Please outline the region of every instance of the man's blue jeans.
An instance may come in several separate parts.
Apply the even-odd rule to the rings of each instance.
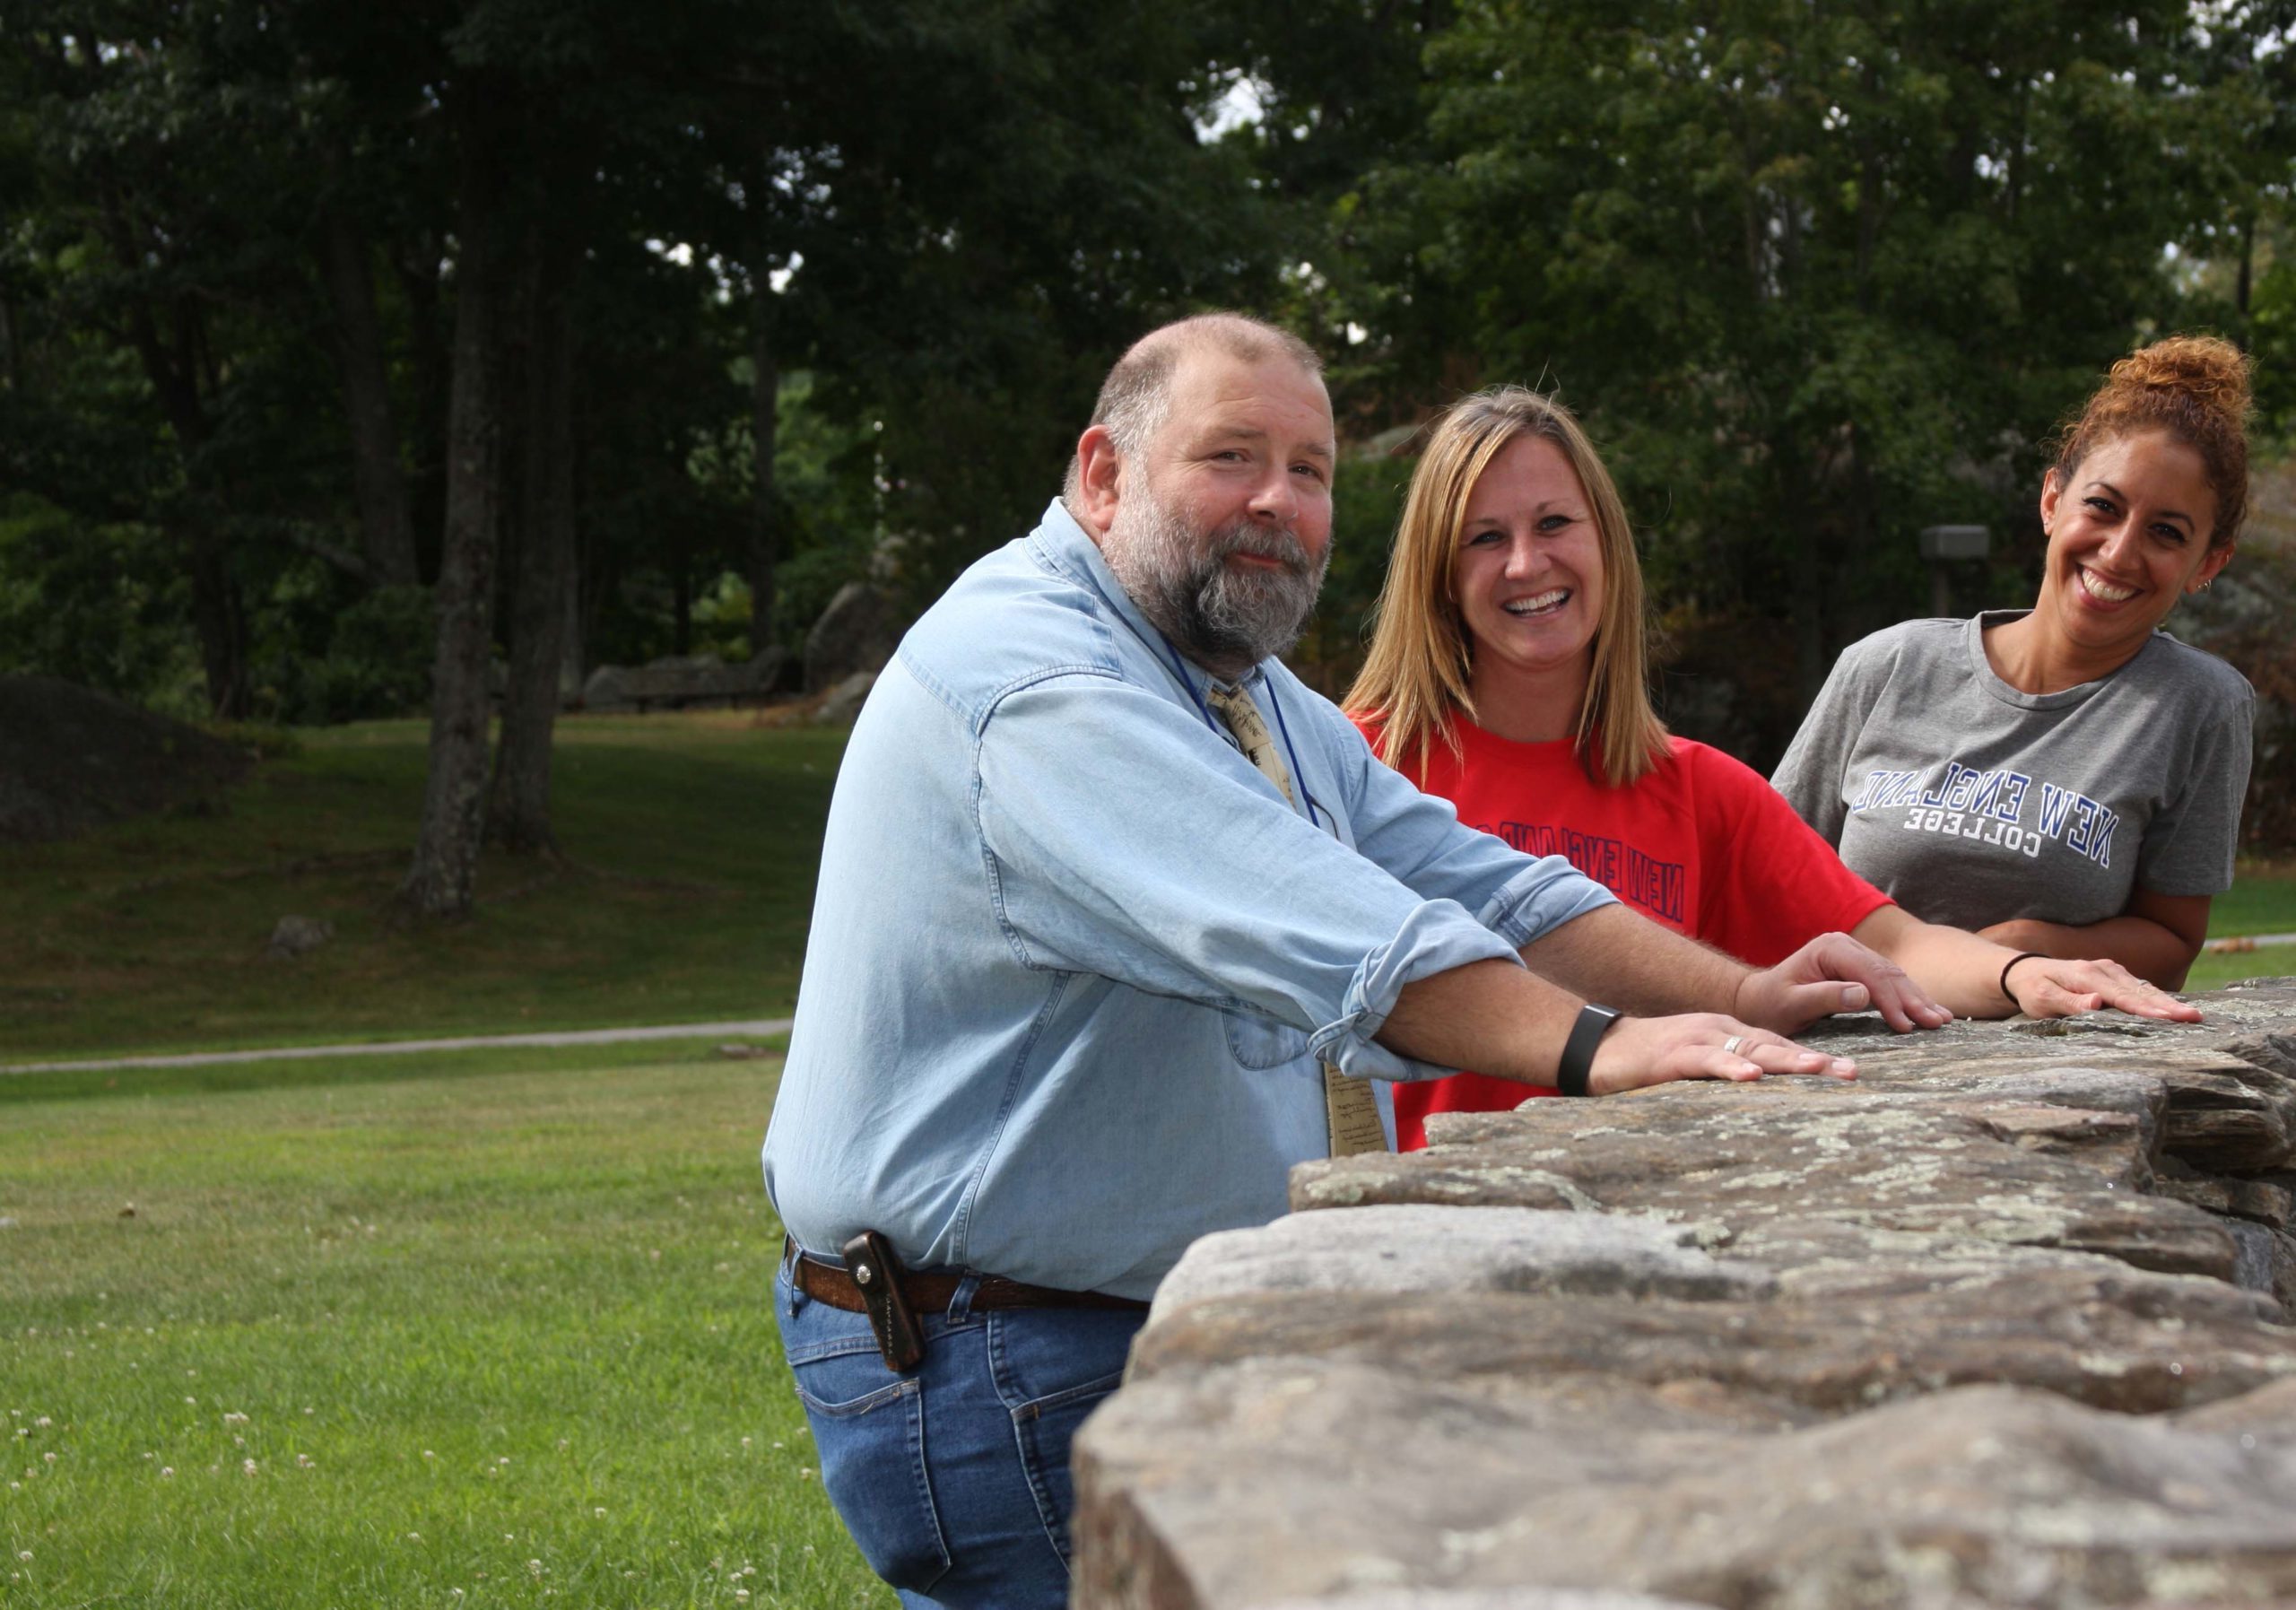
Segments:
[[[865,1315],[831,1308],[794,1290],[786,1265],[775,1282],[774,1302],[787,1358],[813,1434],[823,1486],[872,1567],[911,1606],[1064,1607],[1068,1601],[1071,1438],[1085,1415],[1116,1388],[1143,1312],[1079,1309],[971,1310],[972,1282],[962,1284],[946,1312],[921,1317],[927,1351],[916,1370],[896,1375],[883,1362]]]

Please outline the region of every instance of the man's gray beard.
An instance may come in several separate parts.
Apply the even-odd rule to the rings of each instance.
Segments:
[[[1235,676],[1262,659],[1282,654],[1296,641],[1319,592],[1329,554],[1311,560],[1296,533],[1243,520],[1200,536],[1161,500],[1135,499],[1121,502],[1100,545],[1110,568],[1142,613],[1186,656],[1222,676]],[[1231,567],[1227,557],[1240,553],[1278,559],[1281,570]]]

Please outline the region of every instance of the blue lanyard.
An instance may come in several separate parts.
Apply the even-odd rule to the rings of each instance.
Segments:
[[[1277,722],[1279,733],[1289,757],[1294,786],[1304,803],[1311,825],[1324,825],[1318,819],[1319,807],[1306,786],[1304,774],[1272,680],[1263,679],[1268,699]],[[1156,637],[1181,684],[1209,728],[1224,740],[1232,736],[1214,717],[1185,670],[1185,662],[1169,640],[1159,631]],[[1327,830],[1338,836],[1335,821]]]

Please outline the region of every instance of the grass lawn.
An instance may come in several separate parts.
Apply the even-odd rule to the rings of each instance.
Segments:
[[[2212,936],[2296,933],[2296,865],[2287,862],[2242,861],[2233,888],[2212,902],[2209,929]],[[2296,945],[2277,945],[2244,952],[2203,952],[2187,978],[2187,989],[2202,990],[2251,978],[2296,976]]]
[[[0,1080],[0,1411],[9,1440],[0,1498],[0,1606],[136,1606],[186,1610],[389,1606],[889,1606],[830,1510],[779,1353],[766,1295],[780,1239],[759,1185],[755,1153],[778,1065],[683,1045],[467,1054]]]
[[[140,819],[67,843],[0,847],[0,883],[9,911],[0,921],[0,1064],[68,1057],[786,1015],[793,1004],[829,792],[844,739],[842,732],[760,727],[747,711],[561,720],[554,770],[555,822],[572,866],[555,874],[529,861],[489,856],[482,868],[475,919],[446,927],[409,927],[393,918],[390,899],[406,867],[420,809],[428,728],[418,721],[304,732],[301,754],[265,761],[219,815]],[[335,940],[295,962],[265,959],[266,939],[287,913],[331,921]]]

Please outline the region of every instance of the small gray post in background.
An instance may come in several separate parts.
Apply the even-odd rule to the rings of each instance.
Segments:
[[[1931,614],[1941,617],[1952,616],[1948,565],[1955,561],[1985,559],[1990,548],[1989,528],[1982,525],[1937,525],[1922,528],[1918,535],[1918,552],[1931,568]]]

